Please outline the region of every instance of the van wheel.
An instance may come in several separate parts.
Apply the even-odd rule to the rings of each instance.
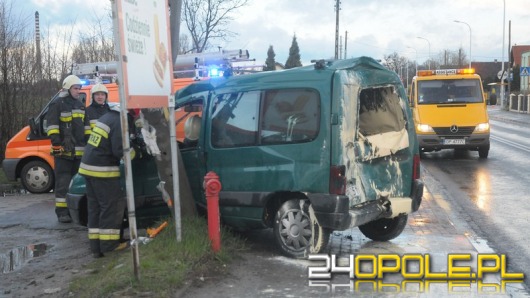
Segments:
[[[20,175],[22,183],[25,189],[32,193],[45,193],[49,192],[53,189],[54,185],[54,174],[52,168],[46,163],[42,161],[36,161],[28,162],[22,169]]]
[[[393,239],[397,237],[401,234],[405,227],[408,219],[408,215],[400,215],[394,218],[382,218],[368,223],[363,225],[359,226],[360,231],[367,237],[375,241],[387,241]]]
[[[321,253],[326,251],[332,230],[321,226],[316,219],[312,206],[310,204],[309,209],[309,215],[311,227],[311,233],[310,244],[308,248],[308,253],[313,254]]]
[[[330,235],[330,231],[320,226],[315,219],[311,219],[308,211],[309,209],[308,203],[304,200],[293,199],[285,202],[276,213],[273,230],[275,240],[281,252],[286,256],[293,258],[304,258],[308,252],[315,253],[322,251],[326,248]]]
[[[479,158],[484,158],[484,159],[488,157],[489,151],[489,146],[485,146],[487,147],[480,147],[478,151],[479,153]]]

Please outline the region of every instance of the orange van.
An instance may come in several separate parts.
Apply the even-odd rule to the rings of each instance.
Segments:
[[[51,142],[46,133],[45,116],[48,110],[49,104],[58,94],[58,92],[48,103],[36,117],[30,119],[30,123],[19,131],[16,135],[11,138],[6,147],[5,154],[5,158],[2,163],[2,166],[7,178],[12,181],[20,180],[27,191],[34,193],[44,193],[49,192],[54,188],[55,180],[53,169],[54,167],[54,160],[50,153]],[[108,102],[119,102],[118,84],[113,83],[105,84],[109,92],[108,97]],[[177,136],[181,142],[184,135],[184,122],[178,120],[184,118],[182,114],[186,112],[177,110],[175,119],[177,119]],[[173,90],[176,91],[196,81],[192,78],[179,78],[173,80]],[[80,98],[87,106],[91,103],[90,94],[90,90],[93,85],[88,84],[83,86],[81,90]]]

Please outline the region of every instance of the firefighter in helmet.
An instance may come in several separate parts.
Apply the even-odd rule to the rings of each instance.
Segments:
[[[122,242],[122,222],[126,205],[126,199],[120,183],[120,162],[124,153],[122,142],[121,122],[119,105],[113,105],[109,112],[100,117],[96,122],[87,145],[78,173],[86,178],[86,185],[88,209],[88,234],[92,255],[97,258],[104,256],[103,253],[112,251],[123,250],[130,245],[126,242]]]
[[[90,128],[89,121],[85,114],[85,106],[79,98],[82,85],[81,81],[76,75],[69,75],[63,80],[62,89],[58,95],[50,104],[48,112],[46,115],[47,127],[47,134],[50,138],[52,144],[51,153],[54,157],[55,169],[54,167],[55,179],[55,211],[59,222],[64,223],[68,223],[72,221],[67,208],[66,196],[71,178],[77,173],[82,155],[87,141],[90,134]]]
[[[99,83],[92,87],[90,92],[91,94],[91,104],[87,107],[86,112],[87,116],[88,116],[91,128],[94,128],[96,122],[99,118],[110,110],[110,108],[107,102],[108,100],[108,89],[103,84]]]

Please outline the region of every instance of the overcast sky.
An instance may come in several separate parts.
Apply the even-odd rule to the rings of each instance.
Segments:
[[[467,23],[471,28],[471,61],[489,62],[502,59],[503,29],[503,8],[505,2],[505,44],[504,57],[508,59],[507,47],[509,38],[508,23],[511,19],[511,44],[530,45],[530,0],[341,0],[339,19],[339,33],[344,43],[347,30],[347,57],[370,56],[379,59],[394,52],[413,60],[417,57],[420,64],[430,55],[436,58],[444,49],[455,51],[461,46],[469,57],[470,30],[467,25],[453,22],[457,20]],[[251,58],[255,58],[259,64],[264,62],[269,44],[274,47],[277,62],[285,63],[293,35],[296,34],[303,64],[308,64],[312,59],[333,58],[335,49],[335,0],[249,0],[250,4],[234,14],[235,20],[231,23],[230,30],[239,34],[228,41],[212,40],[212,44],[227,49],[244,49],[249,50]],[[107,14],[111,1],[101,0],[32,0],[28,1],[16,1],[17,5],[23,5],[29,15],[38,9],[40,15],[41,27],[70,26],[75,20],[81,31],[85,20],[93,20],[95,15]]]

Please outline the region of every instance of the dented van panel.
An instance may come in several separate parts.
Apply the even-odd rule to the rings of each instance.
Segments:
[[[347,78],[348,84],[342,85],[342,91],[339,96],[343,115],[344,115],[340,132],[341,148],[343,148],[342,162],[346,165],[347,191],[351,206],[383,197],[403,197],[410,194],[410,183],[403,183],[411,180],[410,170],[414,148],[409,146],[415,142],[413,130],[409,133],[409,127],[406,127],[407,117],[406,98],[400,84],[386,84],[378,86],[361,85],[366,82],[357,72],[342,76],[341,80]],[[379,103],[374,97],[370,97],[368,93],[378,96]]]

